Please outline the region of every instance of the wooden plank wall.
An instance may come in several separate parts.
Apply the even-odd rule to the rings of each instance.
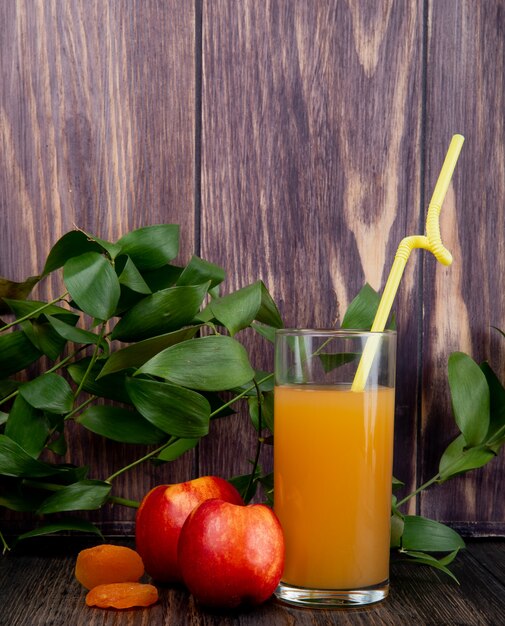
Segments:
[[[504,280],[504,76],[505,6],[502,0],[393,1],[331,0],[199,0],[194,1],[0,0],[0,274],[16,280],[38,272],[50,244],[75,224],[109,239],[134,227],[163,221],[182,224],[182,262],[194,251],[227,269],[229,290],[262,278],[276,299],[287,325],[334,326],[364,281],[381,290],[401,237],[423,231],[425,210],[452,133],[461,132],[467,138],[442,214],[442,234],[456,260],[451,268],[440,268],[431,256],[416,252],[409,262],[396,305],[399,331],[395,473],[411,487],[435,474],[438,457],[455,434],[445,374],[450,351],[465,350],[479,360],[489,359],[497,371],[505,371],[505,342],[489,325],[505,327]],[[499,492],[504,455],[479,473],[454,480],[411,503],[411,510],[439,518],[475,534],[505,534],[505,503]],[[212,472],[226,476],[247,471],[255,440],[243,414],[216,422],[197,452],[161,472],[147,467],[124,478],[124,496],[138,498],[153,484]],[[95,476],[102,477],[133,453],[123,446],[105,446],[97,436],[75,434],[74,453],[92,459]],[[105,530],[130,531],[132,515],[120,509],[99,512]],[[271,368],[272,360],[251,338],[246,338],[257,364]],[[58,286],[50,284],[42,295],[54,293]]]
[[[0,168],[0,275],[17,280],[40,272],[50,245],[75,225],[112,240],[137,226],[166,222],[181,224],[181,257],[188,259],[194,248],[197,229],[195,209],[195,7],[177,0],[144,0],[136,2],[113,2],[98,0],[0,0],[1,51]],[[142,455],[138,447],[112,445],[81,429],[71,439],[69,456],[79,463],[91,465],[90,475],[103,478]],[[157,482],[185,480],[195,469],[192,453],[162,474],[149,465],[118,478],[117,492],[138,499]],[[133,509],[103,509],[98,516],[106,530],[132,530]],[[62,290],[60,284],[43,285],[37,294],[57,296]]]

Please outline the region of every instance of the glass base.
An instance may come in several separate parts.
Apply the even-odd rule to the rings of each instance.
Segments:
[[[337,589],[314,589],[295,586],[281,581],[275,592],[275,596],[277,599],[292,605],[316,608],[329,608],[333,607],[348,608],[357,607],[379,602],[385,599],[389,592],[389,579],[376,585],[359,589],[335,590]]]

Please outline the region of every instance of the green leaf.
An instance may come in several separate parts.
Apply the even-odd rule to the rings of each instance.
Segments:
[[[98,535],[100,538],[105,539],[104,538],[100,530],[93,524],[85,520],[65,518],[67,519],[61,519],[56,522],[45,524],[28,532],[21,534],[16,538],[16,542],[30,538],[36,537],[63,531],[76,531]]]
[[[227,328],[232,336],[242,329],[246,328],[255,320],[280,329],[283,323],[278,310],[268,291],[262,281],[258,281],[250,285],[223,297],[214,299],[198,317],[203,321],[217,320]]]
[[[456,422],[469,446],[475,446],[483,441],[488,431],[490,419],[490,399],[489,388],[485,375],[477,364],[467,355],[461,352],[455,352],[450,355],[448,364],[449,382],[453,409]]]
[[[176,460],[186,452],[195,447],[201,439],[197,438],[178,438],[162,450],[157,457],[155,457],[154,461],[163,462],[167,462]]]
[[[402,550],[402,553],[412,557],[421,559],[426,560],[428,564],[435,563],[435,562],[442,565],[448,565],[453,562],[455,558],[459,552],[460,548],[453,551],[442,558],[438,559],[432,555],[425,553],[416,551],[412,551]]]
[[[444,557],[437,559],[438,563],[444,565],[448,565],[454,561],[460,549],[456,549],[452,552]]]
[[[64,414],[70,412],[73,407],[73,393],[67,381],[62,377],[54,373],[46,373],[22,385],[19,389],[19,394],[31,405],[36,408],[58,414]]]
[[[231,405],[225,406],[225,401],[220,397],[218,393],[214,392],[201,392],[203,396],[207,399],[210,405],[211,409],[211,419],[217,419],[231,415],[236,414],[236,412]]]
[[[459,547],[442,559],[438,559],[422,552],[402,550],[401,552],[409,557],[408,562],[416,564],[425,565],[438,569],[452,578],[455,582],[459,584],[459,582],[455,575],[446,566],[451,563],[455,558],[459,551]]]
[[[54,361],[63,350],[66,344],[66,340],[59,334],[54,329],[46,320],[51,313],[59,323],[67,322],[70,325],[75,325],[79,319],[79,316],[67,310],[55,305],[49,305],[43,302],[35,301],[25,301],[9,300],[8,303],[18,319],[30,316],[28,321],[21,322],[21,328],[35,347]]]
[[[58,473],[58,468],[35,459],[18,444],[5,435],[0,434],[0,474],[7,476],[22,477],[46,477]]]
[[[83,312],[100,320],[107,320],[112,316],[117,306],[120,295],[120,287],[119,280],[110,262],[102,255],[96,252],[88,252],[80,256],[71,258],[65,263],[63,272],[65,284],[73,300]]]
[[[496,456],[492,451],[481,446],[468,448],[463,434],[460,434],[456,439],[451,442],[444,452],[440,460],[439,466],[440,480],[443,481],[460,474],[482,467]]]
[[[268,428],[273,434],[274,418],[274,396],[273,392],[266,392],[261,394],[261,405],[262,409],[261,414],[262,428]],[[248,397],[249,411],[252,422],[257,432],[259,428],[259,414],[258,397],[257,395]]]
[[[322,353],[318,355],[325,372],[328,373],[336,368],[351,362],[359,358],[361,354],[355,353]]]
[[[100,248],[104,251],[109,255],[111,259],[115,259],[121,251],[121,247],[118,244],[107,241],[86,232],[85,233],[86,237],[92,242],[96,242]]]
[[[121,317],[144,298],[146,294],[142,294],[134,291],[123,285],[122,284],[121,291],[119,300],[115,311],[113,317]]]
[[[259,481],[261,477],[261,467],[256,466],[254,473],[239,475],[229,478],[228,482],[236,488],[246,504],[250,502],[256,493]]]
[[[129,257],[121,256],[116,262],[116,272],[120,269],[119,264],[120,262],[122,266],[119,275],[119,283],[126,286],[130,289],[135,292],[143,294],[150,294],[151,290],[147,284],[139,271],[133,262]]]
[[[127,390],[137,410],[150,422],[165,432],[178,437],[190,438],[201,437],[208,433],[210,414],[210,406],[207,400],[200,394],[176,385],[150,380],[131,378],[127,380]]]
[[[123,236],[117,243],[120,247],[122,254],[127,254],[139,269],[154,269],[162,266],[172,260],[177,256],[179,248],[179,226],[174,224],[161,224],[144,227],[130,232]]]
[[[249,362],[247,353],[242,345],[230,337],[221,335],[216,335],[189,340],[167,348],[151,359],[140,368],[137,372],[162,377],[175,384],[195,389],[207,391],[219,391],[233,388],[253,379],[254,371]]]
[[[258,324],[257,322],[252,322],[251,327],[260,335],[269,341],[269,342],[274,343],[275,341],[275,334],[276,328],[262,324]]]
[[[352,301],[348,307],[340,327],[344,329],[370,330],[377,311],[380,300],[379,294],[367,283],[362,288],[355,298]]]
[[[204,260],[194,255],[186,267],[185,267],[177,280],[177,286],[190,285],[197,285],[210,282],[210,288],[213,288],[225,280],[225,273],[224,269],[214,264]]]
[[[9,416],[10,415],[2,411],[0,411],[0,425],[2,425],[6,423]]]
[[[78,467],[71,464],[60,464],[51,466],[54,470],[54,474],[51,478],[51,482],[54,483],[65,485],[71,484],[86,478],[89,472],[89,467],[87,466]]]
[[[391,516],[390,546],[392,548],[396,548],[401,546],[401,539],[404,529],[404,520],[402,515],[396,512]]]
[[[79,316],[69,310],[53,304],[49,304],[43,301],[25,300],[14,300],[8,299],[6,301],[10,308],[17,318],[25,317],[29,316],[33,319],[39,319],[41,316],[50,315],[64,319],[69,323],[77,323]]]
[[[17,390],[22,383],[20,381],[8,379],[3,379],[5,380],[0,380],[0,400],[2,400]]]
[[[402,537],[402,547],[406,550],[414,550],[432,552],[446,552],[465,547],[465,543],[458,533],[447,526],[439,522],[419,516],[412,515],[408,515],[404,517],[404,529]]]
[[[16,491],[3,491],[0,497],[0,505],[10,510],[20,512],[33,512],[37,510],[46,495],[45,493],[35,492],[23,492],[17,489]]]
[[[22,282],[14,282],[0,276],[0,313],[9,313],[10,307],[6,305],[6,299],[12,299],[23,300],[27,297],[34,287],[39,281],[41,277],[39,276],[32,276]]]
[[[392,489],[395,490],[400,488],[404,486],[406,484],[393,476],[392,479]]]
[[[53,246],[47,258],[43,271],[42,277],[61,267],[71,258],[78,256],[90,251],[101,252],[102,248],[95,242],[89,240],[85,233],[81,231],[75,230],[67,233],[60,238]]]
[[[143,278],[152,292],[160,291],[176,285],[176,282],[184,269],[181,267],[169,264],[170,265],[165,265],[155,270],[142,271]]]
[[[274,387],[274,374],[272,373],[261,370],[255,370],[254,377],[261,392],[266,392],[273,391]],[[245,397],[256,397],[257,393],[256,389],[252,380],[250,380],[243,384],[235,387],[232,389],[233,393],[239,394],[246,390]]]
[[[0,377],[3,378],[22,370],[39,358],[42,354],[27,337],[23,331],[16,331],[0,335]]]
[[[179,329],[182,326],[190,324],[193,320],[207,292],[208,283],[202,285],[173,287],[157,292],[145,298],[128,311],[115,327],[112,333],[112,338],[127,341],[137,341]]]
[[[86,345],[87,344],[97,344],[99,340],[99,335],[84,329],[78,328],[50,315],[46,315],[48,322],[58,334],[59,336],[64,338],[65,340]]]
[[[64,487],[51,495],[42,503],[37,512],[39,514],[47,514],[65,511],[84,510],[94,510],[99,508],[107,501],[112,485],[106,482],[95,480],[83,480]]]
[[[97,379],[102,367],[100,363],[95,362],[83,385],[83,390],[91,394],[129,404],[132,404],[125,387],[125,379],[123,374],[113,374],[101,377],[98,381]],[[79,386],[89,365],[90,358],[87,357],[75,363],[74,363],[67,368],[68,373],[76,384]]]
[[[43,322],[39,320],[29,320],[21,323],[21,328],[36,348],[52,360],[56,360],[58,356],[62,353],[66,345],[66,340],[59,335],[48,322]]]
[[[52,451],[57,455],[64,456],[67,452],[68,447],[64,432],[61,432],[47,444],[47,448]]]
[[[137,412],[117,407],[105,406],[94,406],[87,409],[77,417],[75,421],[79,423],[87,429],[97,434],[119,442],[137,444],[157,444],[162,442],[166,438],[166,434],[154,426]]]
[[[486,436],[486,442],[494,442],[489,446],[497,455],[505,440],[504,436],[498,436],[496,440],[496,435],[501,431],[502,433],[505,426],[505,389],[489,364],[485,362],[480,366],[486,378],[489,387],[490,395],[490,420],[488,432]]]
[[[13,403],[5,429],[5,435],[17,443],[32,457],[37,458],[45,446],[46,441],[49,435],[50,429],[49,423],[42,411],[33,407],[19,394]]]
[[[274,502],[273,503],[274,487],[274,477],[273,472],[263,475],[259,478],[259,482],[263,488],[266,502],[269,506],[273,508]]]
[[[139,367],[163,349],[194,337],[201,326],[192,326],[141,341],[112,353],[101,370],[97,378],[126,369]]]

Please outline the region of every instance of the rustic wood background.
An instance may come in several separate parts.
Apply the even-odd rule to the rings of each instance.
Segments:
[[[442,237],[456,259],[450,268],[442,268],[430,255],[417,251],[409,262],[396,305],[399,341],[395,474],[411,488],[435,474],[440,455],[456,432],[451,413],[446,373],[447,358],[454,349],[469,352],[477,360],[487,359],[504,377],[505,342],[491,326],[505,327],[504,201],[505,197],[505,1],[405,0],[186,0],[0,0],[0,275],[19,281],[40,271],[51,244],[75,225],[112,240],[134,227],[163,222],[182,224],[181,263],[194,252],[227,268],[229,290],[263,278],[277,302],[287,325],[334,326],[364,281],[381,290],[402,236],[423,232],[425,210],[453,132],[467,137],[441,216]],[[469,534],[505,534],[505,507],[501,479],[505,461],[505,454],[484,469],[437,487],[411,503],[411,510],[446,521]],[[217,422],[198,450],[162,471],[146,466],[125,476],[117,492],[138,499],[154,484],[212,472],[227,476],[247,471],[255,440],[243,414]],[[72,444],[73,459],[91,461],[94,476],[101,479],[139,454],[126,446],[110,445],[89,433],[76,432]],[[133,511],[119,507],[95,513],[105,531],[132,532]],[[57,295],[57,284],[42,285],[36,295]]]

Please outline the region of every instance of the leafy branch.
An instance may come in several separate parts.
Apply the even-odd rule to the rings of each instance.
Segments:
[[[479,365],[464,353],[456,352],[450,355],[448,363],[448,374],[452,404],[455,420],[460,433],[447,447],[440,459],[438,471],[434,476],[394,505],[393,516],[402,516],[397,510],[412,498],[433,485],[442,483],[454,477],[482,467],[497,456],[505,441],[505,389],[488,363]],[[447,566],[456,556],[458,550],[464,547],[464,542],[454,531],[436,522],[429,520],[421,527],[410,529],[415,547],[411,549],[406,546],[404,529],[401,551],[415,561],[436,567],[453,576]],[[448,551],[449,555],[434,562],[432,557],[419,550],[429,550],[436,551]],[[403,517],[404,522],[412,527],[411,517]],[[438,536],[438,541],[433,545],[433,536]]]
[[[22,535],[20,539],[61,530],[99,531],[88,522],[74,517],[51,522],[51,515],[97,509],[108,503],[136,507],[138,503],[112,493],[114,479],[148,461],[163,464],[176,459],[195,446],[208,433],[211,420],[230,411],[230,406],[264,386],[272,374],[261,374],[257,378],[246,351],[235,335],[256,321],[272,329],[283,325],[276,306],[261,280],[221,298],[217,290],[226,277],[223,269],[194,255],[184,267],[171,263],[178,253],[179,227],[165,224],[133,230],[113,244],[79,230],[67,233],[51,249],[41,274],[21,284],[0,280],[0,312],[14,316],[0,330],[0,475],[0,507],[32,514],[41,521],[34,530]],[[128,444],[148,446],[152,449],[102,480],[88,477],[88,466],[76,466],[67,456],[66,425],[70,420],[101,437]],[[61,270],[66,292],[50,302],[25,300],[35,283]],[[27,380],[18,376],[28,367],[44,357],[49,366],[38,365],[39,374]],[[208,328],[212,334],[202,336],[201,329]],[[1,534],[3,550],[8,544]]]
[[[448,358],[448,378],[455,423],[461,433],[447,447],[441,456],[437,473],[399,501],[393,495],[391,525],[391,547],[398,550],[399,554],[414,563],[428,565],[438,569],[455,579],[448,566],[456,557],[460,549],[465,547],[463,539],[451,528],[437,521],[414,515],[405,515],[399,510],[410,500],[429,488],[472,470],[482,467],[497,456],[505,441],[505,389],[488,362],[478,364],[469,356],[461,352],[454,352]],[[344,320],[348,327],[369,328],[374,317],[380,296],[366,285],[350,305]],[[429,552],[449,554],[438,559]],[[397,488],[403,484],[398,481]]]
[[[134,230],[112,244],[79,230],[68,232],[51,249],[41,275],[17,284],[0,278],[0,312],[14,317],[0,329],[0,467],[0,506],[32,515],[39,524],[17,540],[64,530],[101,533],[91,522],[62,514],[98,509],[107,503],[135,507],[139,504],[112,492],[114,479],[146,462],[165,464],[192,450],[209,431],[210,421],[226,415],[234,403],[246,399],[257,436],[251,472],[230,479],[249,502],[261,486],[267,500],[272,503],[273,475],[263,473],[259,463],[262,446],[273,444],[273,374],[254,370],[244,347],[235,337],[241,330],[252,327],[259,336],[271,342],[282,321],[274,302],[261,280],[220,298],[219,289],[226,276],[223,269],[194,255],[184,267],[173,264],[179,248],[179,227],[164,224]],[[401,508],[422,491],[486,464],[498,454],[505,440],[505,389],[488,362],[480,365],[459,351],[449,356],[448,375],[455,421],[460,433],[443,452],[436,475],[399,500],[392,498],[391,547],[412,562],[432,566],[455,578],[448,567],[465,544],[457,532],[435,520],[402,513]],[[66,424],[70,421],[108,440],[151,448],[103,480],[88,477],[88,466],[77,466],[67,457]],[[367,330],[371,326],[380,297],[366,284],[349,306],[341,327]],[[35,283],[61,270],[66,291],[50,302],[25,300]],[[44,357],[50,366],[28,381],[18,375]],[[330,369],[345,364],[337,355],[321,353],[323,364]],[[9,549],[5,537],[0,533],[3,550]],[[440,559],[429,553],[446,553]]]

